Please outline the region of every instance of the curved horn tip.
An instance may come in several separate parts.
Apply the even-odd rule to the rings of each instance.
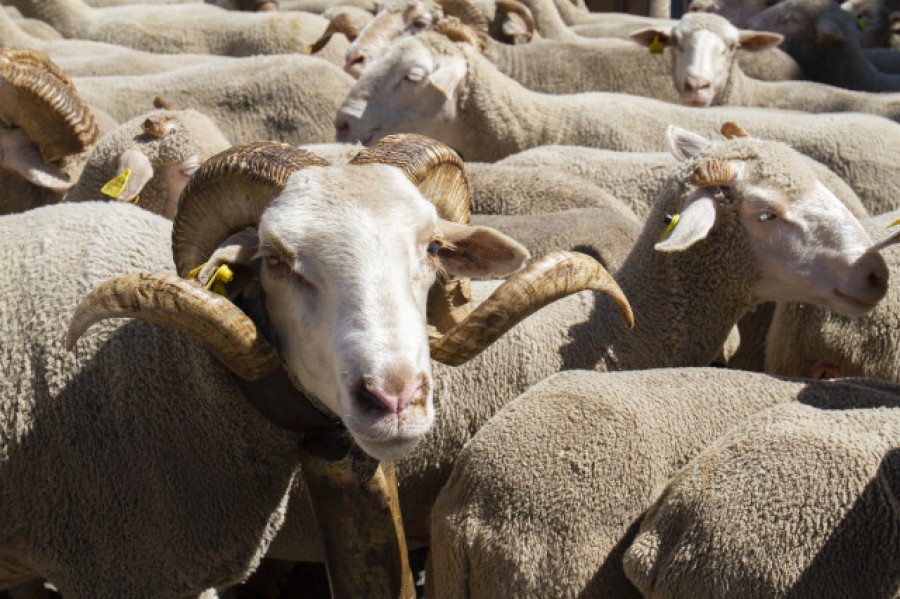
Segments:
[[[690,183],[698,187],[711,187],[718,186],[727,187],[733,184],[738,174],[734,165],[728,161],[720,160],[713,160],[702,164],[695,169],[690,178]]]

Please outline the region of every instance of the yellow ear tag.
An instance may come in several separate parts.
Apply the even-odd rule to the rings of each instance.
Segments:
[[[124,190],[131,175],[131,170],[126,168],[118,175],[103,186],[100,192],[113,198],[117,198]],[[132,203],[137,204],[139,200],[139,196],[136,196]]]
[[[671,216],[666,228],[660,238],[659,242],[665,241],[677,224],[680,218],[680,214],[675,214]]]
[[[900,225],[900,219],[899,219],[889,224],[887,228],[893,227],[898,225],[899,223]]]
[[[225,285],[233,280],[234,274],[227,264],[222,264],[217,269],[206,285],[206,289],[211,290],[215,293],[223,296],[228,297],[227,291]]]
[[[868,21],[861,15],[857,15],[855,18],[856,21],[860,30],[864,32],[869,25]]]
[[[652,54],[662,54],[664,51],[664,45],[660,38],[660,35],[657,34],[649,45],[649,49]]]

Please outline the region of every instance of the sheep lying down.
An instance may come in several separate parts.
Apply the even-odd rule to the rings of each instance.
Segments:
[[[448,290],[467,283],[458,274],[485,276],[509,274],[520,268],[528,253],[515,241],[489,228],[468,226],[461,160],[445,146],[414,136],[401,136],[392,143],[361,151],[351,165],[333,166],[314,154],[272,141],[238,146],[206,160],[185,189],[173,222],[126,203],[59,204],[0,219],[0,254],[8,274],[0,292],[0,572],[0,589],[40,576],[52,581],[66,598],[115,597],[198,597],[205,589],[226,587],[249,576],[283,522],[290,490],[299,470],[298,433],[273,423],[302,409],[310,397],[328,423],[340,417],[356,444],[378,459],[396,459],[409,452],[430,428],[434,417],[431,347],[447,356],[472,355],[487,339],[472,344],[471,330],[512,315],[503,288],[520,295],[541,287],[559,297],[557,272],[582,272],[584,281],[571,288],[598,286],[599,265],[554,255],[546,277],[540,260],[500,287],[496,295],[463,316],[441,312]],[[258,391],[267,381],[292,379],[304,390],[271,406]],[[450,278],[433,287],[439,267]],[[233,275],[227,285],[221,280],[226,264]],[[152,321],[104,320],[119,315]],[[184,278],[198,270],[199,284]],[[228,299],[203,288],[222,289]]]

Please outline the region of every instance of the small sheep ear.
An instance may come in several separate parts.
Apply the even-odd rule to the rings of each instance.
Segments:
[[[468,68],[466,60],[460,56],[440,56],[436,58],[436,68],[429,77],[429,84],[448,98],[454,95],[458,86],[466,77]]]
[[[149,159],[143,152],[133,148],[124,151],[119,157],[116,177],[120,177],[127,168],[131,172],[124,183],[124,188],[114,197],[118,200],[131,202],[136,198],[154,175],[154,171]]]
[[[671,41],[671,27],[665,28],[647,28],[635,31],[629,34],[632,40],[644,46],[650,46],[658,36],[659,41],[665,45],[670,45]]]
[[[689,159],[703,151],[711,142],[706,138],[700,135],[681,128],[674,125],[669,125],[666,130],[665,136],[668,147],[674,156],[679,160],[684,161]]]
[[[0,164],[3,168],[13,171],[32,184],[59,193],[66,192],[73,185],[59,169],[54,166],[46,164],[42,158],[38,146],[31,141],[20,129],[13,129],[0,133],[0,153],[2,157]]]
[[[772,32],[745,30],[739,31],[739,41],[741,50],[749,52],[757,52],[769,49],[775,47],[783,41],[784,37],[780,34]]]
[[[705,238],[715,223],[717,210],[715,200],[708,195],[702,194],[689,201],[680,214],[676,225],[665,239],[654,246],[657,251],[668,252],[682,251],[690,247],[695,243]]]
[[[825,44],[833,44],[847,41],[847,38],[838,22],[837,22],[833,13],[824,13],[817,21],[816,26],[817,42]]]
[[[530,256],[526,248],[510,237],[492,228],[481,226],[469,226],[441,220],[439,227],[445,243],[438,251],[438,256],[443,266],[452,274],[463,277],[478,278],[489,278],[509,275],[519,270]]]

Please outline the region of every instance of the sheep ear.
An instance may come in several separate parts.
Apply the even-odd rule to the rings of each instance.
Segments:
[[[665,28],[647,28],[635,31],[629,34],[632,40],[644,46],[650,46],[658,36],[659,41],[665,45],[670,45],[671,39],[671,27]]]
[[[117,173],[115,178],[103,188],[103,192],[120,201],[133,202],[154,175],[154,171],[149,159],[144,153],[136,149],[127,149],[119,156]],[[119,181],[119,185],[109,185],[115,181]],[[128,175],[124,174],[127,169]],[[113,190],[109,191],[111,186]]]
[[[687,160],[698,154],[706,148],[711,142],[706,138],[700,135],[670,124],[666,130],[665,136],[668,147],[674,156],[681,161]]]
[[[772,32],[745,30],[739,31],[739,41],[741,50],[752,52],[758,52],[775,47],[783,41],[784,37],[780,34]]]
[[[519,18],[508,16],[504,21],[501,27],[502,34],[508,38],[529,37],[533,35],[533,34]]]
[[[490,227],[462,225],[441,219],[439,226],[444,245],[438,250],[438,257],[447,271],[457,276],[475,278],[489,278],[509,275],[519,270],[530,256],[528,250],[512,238]]]
[[[11,129],[0,133],[0,153],[2,157],[0,161],[0,166],[16,173],[34,185],[60,193],[67,191],[73,185],[59,169],[54,166],[46,164],[42,158],[38,147],[19,129]]]
[[[690,247],[695,243],[705,238],[715,223],[717,210],[715,201],[711,196],[704,194],[696,197],[688,202],[678,217],[678,221],[667,237],[653,247],[658,251],[667,252],[682,251]]]
[[[460,83],[467,76],[467,62],[462,56],[445,56],[436,57],[436,68],[429,77],[429,84],[448,98],[454,95],[456,90]]]
[[[817,42],[825,44],[833,44],[848,41],[840,25],[835,18],[833,13],[828,12],[823,14],[817,21],[816,26]]]

